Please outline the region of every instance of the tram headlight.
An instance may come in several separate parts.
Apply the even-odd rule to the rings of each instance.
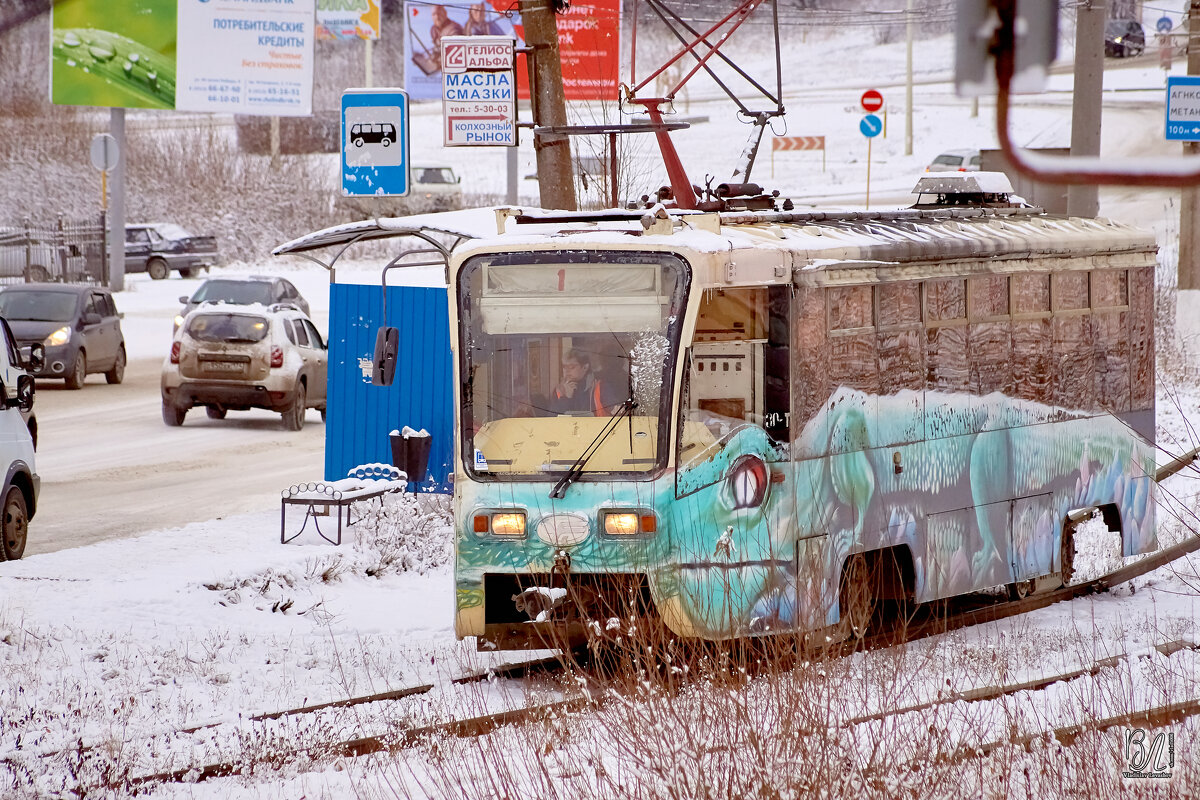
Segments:
[[[765,462],[759,457],[754,455],[746,455],[737,460],[730,472],[728,479],[735,509],[759,507],[765,500],[770,474]]]
[[[525,535],[526,521],[526,514],[519,512],[492,513],[490,520],[491,534],[498,536],[520,537]]]
[[[602,526],[605,534],[612,536],[632,536],[655,533],[657,529],[657,518],[653,513],[647,510],[631,510],[627,511],[610,511],[602,514]]]

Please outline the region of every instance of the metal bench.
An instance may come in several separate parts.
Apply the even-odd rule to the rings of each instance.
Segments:
[[[404,472],[390,465],[375,463],[360,465],[350,470],[347,478],[331,482],[298,483],[282,492],[281,515],[281,543],[285,544],[302,535],[311,519],[315,531],[322,539],[336,545],[341,545],[343,527],[355,524],[352,514],[355,503],[379,499],[381,505],[384,494],[406,490],[408,478]],[[289,506],[304,506],[305,518],[299,530],[291,536],[287,536],[287,514]],[[321,529],[321,518],[328,518],[334,514],[335,508],[337,521],[336,540]]]

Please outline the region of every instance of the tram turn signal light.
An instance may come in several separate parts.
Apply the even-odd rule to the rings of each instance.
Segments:
[[[610,512],[603,515],[603,524],[605,535],[626,536],[655,533],[657,528],[657,520],[654,514],[630,512]]]

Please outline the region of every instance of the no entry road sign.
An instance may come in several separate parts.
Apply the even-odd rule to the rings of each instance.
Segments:
[[[881,109],[883,105],[883,97],[879,91],[872,89],[863,93],[860,100],[862,108],[868,113],[872,113]]]

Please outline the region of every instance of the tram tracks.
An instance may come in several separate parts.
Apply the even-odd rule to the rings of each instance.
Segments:
[[[356,737],[296,748],[289,755],[327,758],[350,757],[408,749],[434,737],[479,737],[507,725],[535,723],[559,715],[600,707],[605,702],[595,694],[578,696],[470,717],[443,721],[394,732]],[[1200,549],[1200,534],[1138,561],[1091,580],[1007,602],[1001,602],[922,620],[902,631],[904,643],[938,634],[1034,611],[1062,601],[1102,592],[1138,577]],[[1132,656],[1122,654],[1064,673],[996,687],[982,687],[904,708],[849,718],[839,724],[853,726],[928,709],[945,703],[988,701],[1096,674]],[[1047,732],[1065,744],[1086,731],[1135,724],[1157,725],[1200,714],[1200,699],[1136,711]],[[254,759],[228,760],[129,778],[129,785],[195,781],[240,774],[254,766]],[[258,722],[297,717],[332,708],[343,708],[411,697],[431,692],[433,685],[418,686],[256,715],[247,719]],[[455,684],[563,671],[565,659],[553,657],[505,665],[454,679]],[[858,648],[877,649],[899,644],[896,631],[882,631],[848,645],[842,654]],[[1154,478],[1159,482],[1194,463],[1200,454],[1199,447],[1159,469]],[[1013,744],[1028,744],[1047,734],[1015,736],[989,744],[990,749]],[[1200,649],[1196,643],[1180,641],[1158,646],[1167,655],[1182,649]],[[215,722],[179,730],[183,735],[223,724]],[[985,751],[978,746],[963,750],[974,755]]]

